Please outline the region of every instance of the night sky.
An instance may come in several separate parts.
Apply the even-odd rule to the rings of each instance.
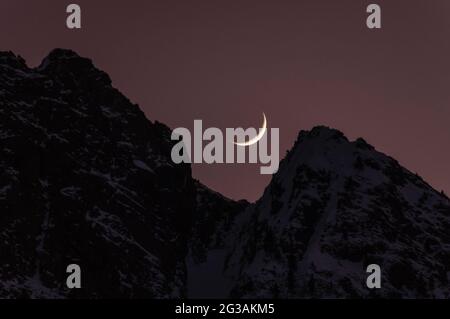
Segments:
[[[265,111],[269,127],[280,127],[281,158],[293,144],[300,129],[311,129],[314,125],[327,125],[341,130],[352,140],[361,136],[381,151],[395,158],[408,169],[419,174],[435,188],[450,193],[450,0],[432,0],[360,1],[356,0],[236,1],[167,1],[108,1],[104,0],[48,1],[1,0],[0,5],[0,50],[10,50],[23,56],[30,66],[36,66],[55,47],[72,49],[93,60],[96,65],[110,75],[115,86],[134,102],[139,104],[151,121],[158,120],[172,127],[192,127],[194,119],[202,119],[205,127],[258,127]],[[194,165],[194,176],[213,189],[235,199],[246,198],[254,201],[261,195],[271,176],[259,175],[259,165]],[[377,2],[382,8],[382,30],[369,30],[366,26],[366,6]],[[76,3],[82,7],[82,30],[66,29],[66,5]]]

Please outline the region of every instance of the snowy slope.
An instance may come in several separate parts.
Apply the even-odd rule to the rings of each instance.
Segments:
[[[338,298],[359,297],[448,298],[450,294],[450,202],[446,196],[435,191],[419,177],[403,168],[393,159],[377,151],[361,139],[350,142],[338,131],[324,127],[317,127],[308,132],[302,131],[293,148],[282,162],[279,171],[274,177],[261,199],[246,212],[246,221],[242,223],[227,265],[228,271],[235,281],[231,296],[242,297],[271,297]],[[366,267],[371,263],[380,264],[382,271],[382,289],[371,291],[366,286]]]

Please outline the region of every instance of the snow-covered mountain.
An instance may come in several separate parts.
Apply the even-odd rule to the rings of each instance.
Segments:
[[[309,132],[302,131],[262,197],[254,204],[233,201],[211,190],[192,178],[190,165],[174,165],[169,155],[172,145],[170,129],[158,122],[150,122],[138,108],[112,86],[107,74],[95,68],[91,61],[68,50],[56,49],[36,68],[28,68],[23,59],[10,52],[0,53],[0,298],[116,298],[225,297],[422,297],[450,297],[450,201],[445,195],[435,191],[418,176],[401,167],[395,160],[377,151],[361,139],[350,142],[339,131],[318,126]],[[380,264],[382,271],[382,289],[367,290],[365,266],[373,263]],[[82,270],[82,289],[69,290],[66,286],[66,266],[79,263]]]
[[[397,161],[377,151],[362,139],[351,142],[339,131],[325,127],[316,127],[309,132],[301,131],[292,150],[280,164],[280,168],[261,198],[245,212],[233,247],[229,253],[226,269],[234,284],[230,295],[235,297],[340,298],[367,297],[424,298],[450,298],[450,201],[445,195],[437,192],[418,176],[401,167]],[[381,268],[381,289],[369,290],[366,285],[366,267],[370,264],[378,264]]]
[[[92,62],[70,51],[57,49],[53,51],[37,68],[29,69],[22,59],[9,52],[0,55],[0,298],[17,297],[51,298],[56,297],[175,297],[185,295],[185,256],[187,252],[187,241],[195,205],[195,187],[189,166],[173,164],[170,157],[171,146],[170,131],[165,125],[148,121],[140,109],[112,87],[108,75],[94,67]],[[66,289],[66,266],[73,263],[80,264],[82,271],[82,289]]]

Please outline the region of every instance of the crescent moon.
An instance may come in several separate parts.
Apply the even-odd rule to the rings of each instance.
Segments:
[[[246,142],[235,142],[233,143],[239,146],[249,146],[254,144],[258,142],[264,135],[266,131],[267,127],[267,122],[265,114],[263,112],[263,123],[262,127],[259,132],[258,135]]]

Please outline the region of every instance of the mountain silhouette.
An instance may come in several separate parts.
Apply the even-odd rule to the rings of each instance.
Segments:
[[[51,52],[38,68],[28,69],[21,59],[9,53],[3,53],[0,58],[1,122],[1,165],[0,204],[1,208],[0,259],[0,297],[93,297],[175,297],[183,295],[185,278],[184,263],[190,226],[195,206],[195,187],[189,166],[173,164],[170,157],[171,144],[170,137],[171,131],[164,125],[148,121],[142,112],[112,86],[108,76],[95,68],[90,60],[80,57],[71,51],[57,49]],[[82,289],[69,290],[66,286],[66,267],[70,264],[79,264],[82,270]]]
[[[395,160],[377,151],[362,139],[351,142],[339,131],[325,127],[302,131],[260,199],[254,204],[233,201],[209,189],[193,178],[189,164],[176,165],[171,160],[171,130],[163,124],[149,121],[140,109],[112,86],[109,76],[95,67],[91,61],[69,50],[54,49],[37,68],[29,68],[21,57],[9,52],[0,52],[0,298],[169,298],[192,297],[355,298],[359,297],[450,298],[450,200],[444,195],[436,191],[418,176],[405,169]],[[382,269],[382,289],[369,290],[366,285],[366,266],[377,263]],[[82,268],[82,289],[70,289],[66,287],[67,267],[76,263]]]

